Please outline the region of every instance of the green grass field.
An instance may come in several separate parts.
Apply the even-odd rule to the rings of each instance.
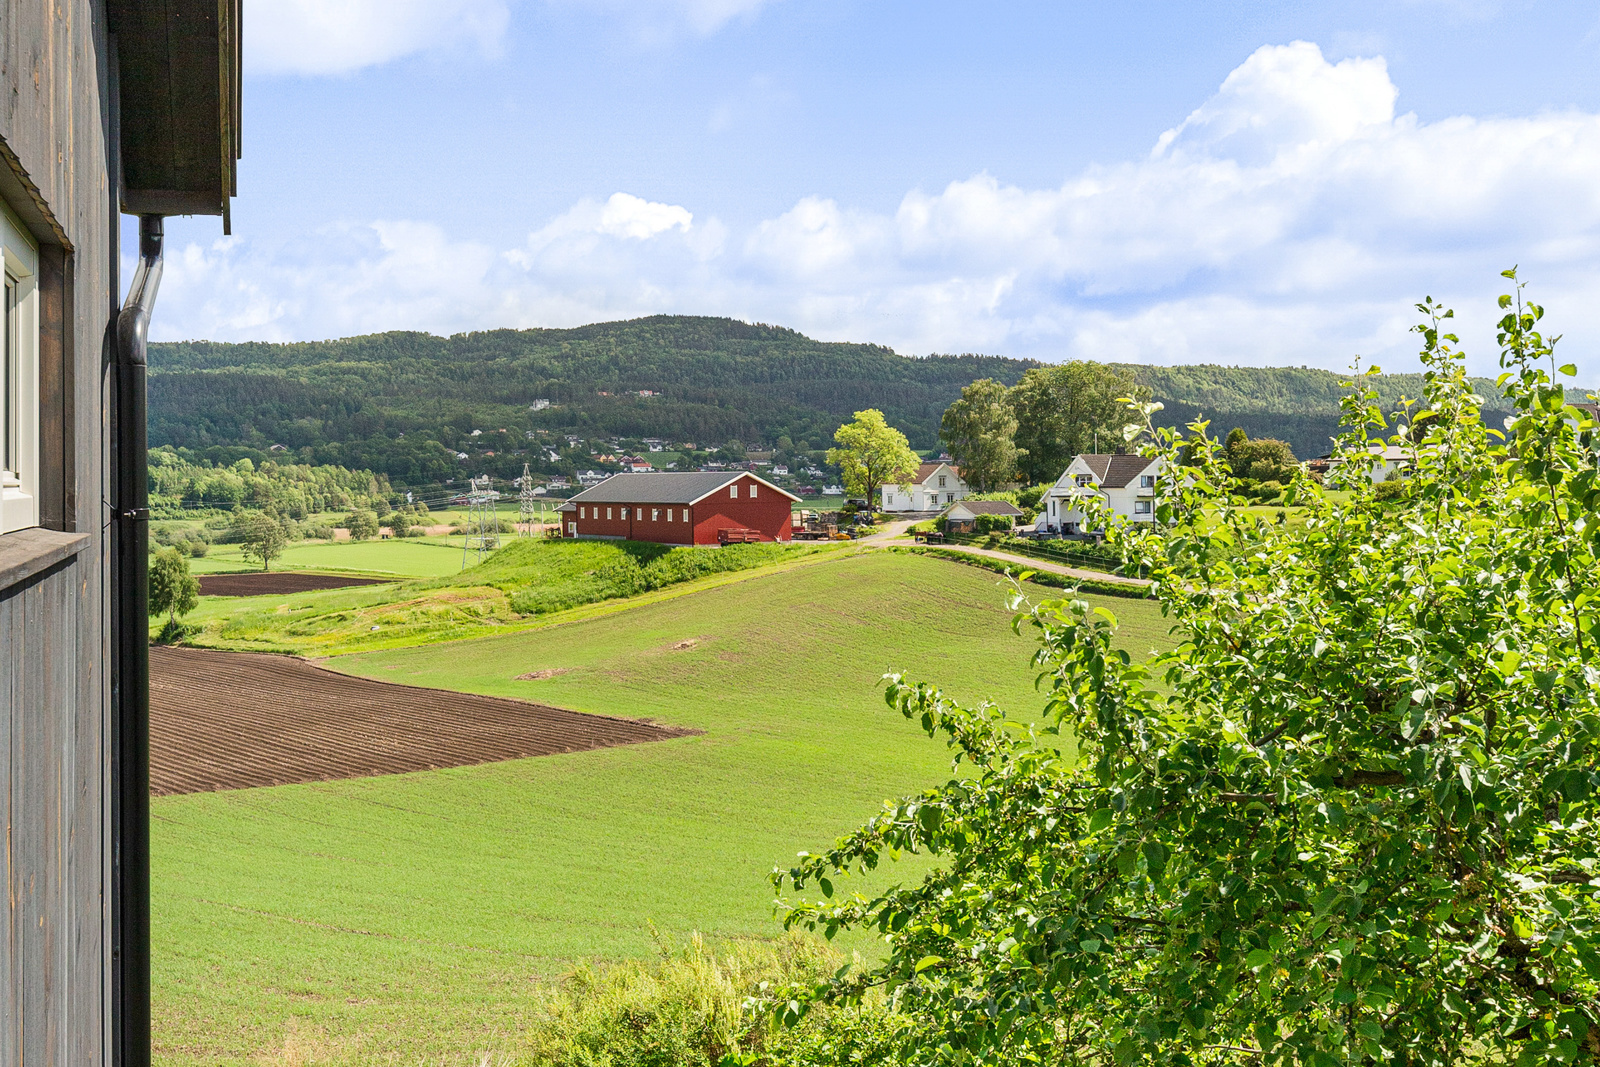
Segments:
[[[907,554],[853,553],[528,633],[365,654],[333,661],[342,670],[383,680],[534,699],[589,712],[648,717],[704,730],[701,736],[642,746],[391,777],[157,799],[153,806],[156,1047],[162,1064],[357,1063],[478,1064],[483,1052],[513,1048],[537,987],[582,960],[651,953],[653,928],[675,941],[698,929],[714,939],[775,935],[766,872],[852,828],[889,799],[949,774],[948,751],[884,708],[876,680],[887,669],[905,669],[969,700],[990,696],[1021,717],[1037,713],[1028,639],[1012,633],[996,578],[973,568]],[[1137,654],[1167,642],[1165,625],[1151,602],[1104,600],[1123,622],[1122,643]],[[542,669],[565,671],[543,681],[516,681],[515,675]]]
[[[286,547],[281,557],[272,563],[272,571],[330,571],[413,578],[446,576],[458,573],[462,570],[462,537],[445,537],[352,542],[303,541]],[[260,570],[260,565],[244,559],[238,545],[213,545],[204,558],[190,560],[191,573],[202,574]]]

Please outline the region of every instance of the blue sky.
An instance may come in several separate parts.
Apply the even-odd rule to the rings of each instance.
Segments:
[[[172,220],[169,271],[153,332],[159,338],[300,340],[402,328],[444,333],[504,326],[560,326],[660,312],[720,314],[789,325],[821,338],[883,342],[904,353],[979,351],[1045,358],[1346,366],[1355,353],[1396,366],[1408,360],[1410,305],[1427,293],[1458,305],[1475,367],[1492,366],[1491,312],[1500,268],[1520,263],[1588,381],[1600,374],[1600,11],[1589,5],[1414,0],[1372,4],[992,3],[778,0],[246,0],[245,151],[231,239],[213,219]]]

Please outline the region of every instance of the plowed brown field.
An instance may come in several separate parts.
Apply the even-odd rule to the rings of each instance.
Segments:
[[[697,733],[640,721],[586,714],[526,702],[426,689],[351,677],[283,656],[153,646],[150,652],[151,723],[150,770],[153,796],[338,779],[461,766],[667,739]]]
[[[201,595],[224,596],[284,595],[312,591],[384,583],[398,580],[322,574],[309,574],[290,572],[244,572],[203,575],[199,577]]]

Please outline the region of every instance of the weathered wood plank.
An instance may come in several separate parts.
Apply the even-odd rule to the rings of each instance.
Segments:
[[[16,948],[17,933],[16,910],[18,867],[13,861],[13,783],[18,765],[15,739],[17,722],[21,707],[23,665],[22,631],[20,623],[21,597],[19,591],[0,591],[0,697],[4,703],[0,710],[0,802],[4,807],[4,848],[0,852],[0,862],[3,866],[3,922],[0,926],[0,1039],[0,1063],[17,1064],[21,1022],[20,983],[20,962]]]

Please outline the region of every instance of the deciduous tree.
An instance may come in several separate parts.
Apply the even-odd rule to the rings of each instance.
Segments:
[[[1018,463],[1029,482],[1053,481],[1061,475],[1076,454],[1093,451],[1097,434],[1103,447],[1109,449],[1123,441],[1121,432],[1129,417],[1127,408],[1119,402],[1124,397],[1142,398],[1145,394],[1132,375],[1110,366],[1087,361],[1073,361],[1065,364],[1028,370],[1008,395],[1018,426],[1014,441],[1022,453]]]
[[[351,539],[355,541],[370,539],[377,536],[379,532],[379,522],[376,514],[370,510],[364,509],[358,509],[350,513],[345,525],[349,531]]]
[[[1014,413],[1007,401],[1007,389],[1003,384],[989,379],[980,379],[964,388],[959,399],[947,408],[941,420],[940,436],[960,470],[963,480],[980,491],[987,491],[1013,479],[1017,472],[1018,452],[1015,440],[1018,424]]]
[[[919,467],[919,457],[911,450],[904,434],[887,424],[881,411],[868,409],[854,413],[854,420],[839,427],[834,436],[837,447],[828,450],[827,461],[839,467],[844,486],[851,495],[865,498],[870,509],[878,506],[877,495],[883,484],[908,483]]]
[[[1028,605],[1017,588],[1018,623],[1035,629],[1047,699],[1040,727],[1006,719],[993,705],[962,706],[932,685],[891,676],[888,702],[972,765],[945,785],[899,801],[833,848],[773,877],[782,891],[820,890],[820,898],[783,901],[788,924],[827,932],[869,928],[887,939],[886,957],[828,982],[822,995],[848,999],[878,985],[890,989],[910,1023],[897,1054],[901,1063],[1408,1065],[1594,1063],[1600,1056],[1600,804],[1600,603],[1591,594],[1600,565],[1600,423],[1565,401],[1537,307],[1502,297],[1502,383],[1515,412],[1504,442],[1488,435],[1441,308],[1422,303],[1427,423],[1400,509],[1384,508],[1370,481],[1369,432],[1386,424],[1371,377],[1357,378],[1336,455],[1345,493],[1329,494],[1302,472],[1289,488],[1305,518],[1292,537],[1273,532],[1229,502],[1233,479],[1223,449],[1195,422],[1183,480],[1158,483],[1156,528],[1111,524],[1126,557],[1147,567],[1180,645],[1147,661],[1117,646],[1113,613],[1074,596]],[[921,882],[852,894],[845,877],[905,851],[941,856]],[[1147,451],[1176,460],[1178,435],[1161,430]],[[815,991],[782,997],[780,1012],[798,1015]]]
[[[154,617],[164,613],[169,616],[169,625],[175,625],[178,618],[191,612],[198,606],[199,580],[190,574],[188,561],[175,547],[166,547],[156,552],[149,568],[149,586],[148,607],[149,615]]]
[[[235,520],[235,528],[240,536],[241,550],[246,559],[260,562],[264,571],[270,570],[270,562],[280,556],[288,541],[288,534],[277,515],[263,511],[248,511]]]

